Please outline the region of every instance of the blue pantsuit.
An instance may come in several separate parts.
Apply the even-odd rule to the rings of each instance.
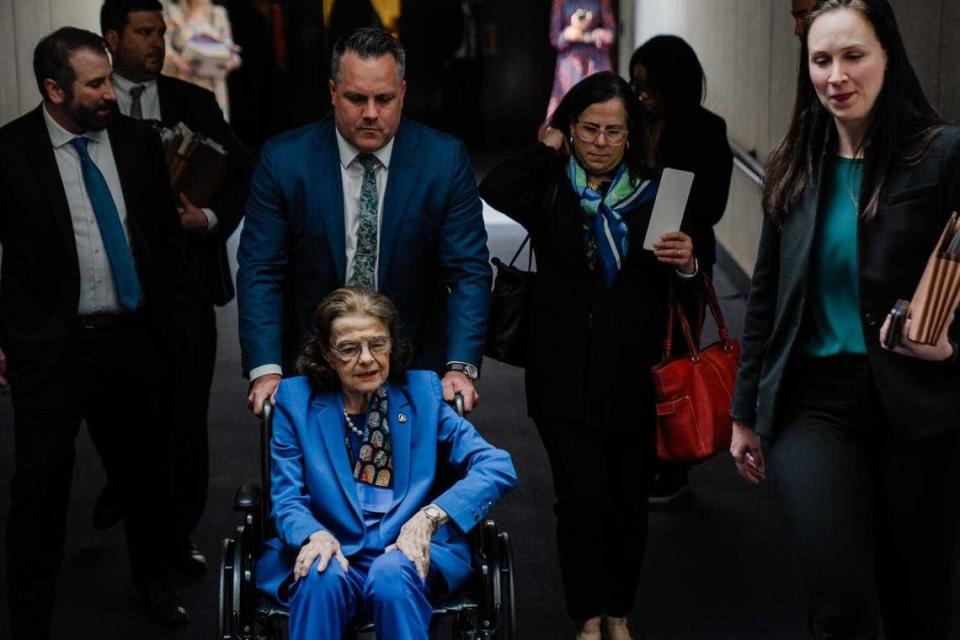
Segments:
[[[290,640],[317,640],[323,638],[340,639],[350,621],[358,617],[373,621],[379,637],[400,640],[427,640],[432,613],[431,597],[438,591],[442,591],[442,578],[436,569],[432,569],[426,581],[421,579],[414,564],[398,551],[387,552],[366,550],[350,558],[348,572],[344,572],[336,560],[331,560],[324,572],[316,572],[316,562],[307,577],[300,580],[289,589],[291,620],[296,620],[297,624],[291,624]]]
[[[465,535],[484,518],[495,503],[517,483],[510,455],[489,445],[467,421],[443,402],[439,378],[431,371],[408,371],[404,383],[390,383],[387,388],[394,474],[392,493],[373,514],[369,503],[360,499],[346,448],[342,401],[337,393],[317,393],[304,376],[284,379],[277,392],[271,444],[271,476],[272,518],[278,536],[266,542],[266,551],[257,563],[256,580],[259,591],[290,607],[290,633],[291,639],[338,640],[349,621],[359,615],[374,622],[378,637],[392,639],[426,639],[432,610],[431,599],[459,589],[471,574],[470,549]],[[399,551],[383,554],[383,549],[397,540],[402,526],[430,501],[438,469],[448,468],[459,480],[431,500],[448,514],[450,520],[435,533],[431,542],[430,571],[426,581],[421,580],[413,564]],[[292,571],[298,552],[312,534],[322,530],[335,536],[350,564],[346,573],[333,558],[323,573],[317,573],[315,563],[307,576],[292,584]]]

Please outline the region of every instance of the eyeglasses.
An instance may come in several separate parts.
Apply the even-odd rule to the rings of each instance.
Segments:
[[[331,351],[337,355],[342,362],[349,363],[359,358],[363,351],[364,347],[373,355],[381,355],[390,351],[392,342],[390,337],[384,336],[376,336],[365,342],[354,342],[346,341],[334,346],[330,347]]]
[[[624,144],[628,134],[628,129],[617,127],[602,128],[593,124],[576,122],[572,128],[574,133],[579,140],[585,143],[595,143],[599,138],[602,133],[608,145],[618,146]]]

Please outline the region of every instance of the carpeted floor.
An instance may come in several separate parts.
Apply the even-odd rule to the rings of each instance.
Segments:
[[[753,488],[740,481],[728,459],[723,455],[691,471],[693,491],[672,508],[652,512],[645,567],[633,617],[636,638],[721,640],[792,640],[806,637],[803,609],[785,543],[784,521],[769,487]],[[257,423],[245,407],[246,382],[241,379],[236,331],[236,307],[232,304],[219,311],[220,345],[210,418],[211,470],[209,505],[194,539],[211,561],[211,569],[201,581],[181,587],[193,621],[180,631],[159,630],[146,621],[131,585],[120,527],[101,533],[90,526],[92,504],[105,478],[86,432],[78,440],[66,551],[53,623],[56,639],[81,640],[209,639],[215,637],[217,606],[217,568],[220,539],[230,534],[238,519],[229,509],[238,484],[258,479]],[[510,531],[515,549],[521,638],[534,640],[572,638],[572,628],[564,613],[555,548],[552,489],[546,457],[530,420],[526,417],[521,370],[490,361],[484,363],[480,408],[471,416],[480,431],[492,442],[512,452],[520,478],[520,488],[501,503],[493,514],[502,528]],[[12,413],[8,396],[0,396],[0,528],[5,526],[13,458]],[[489,224],[491,254],[508,258],[523,236],[518,228],[493,217]],[[744,306],[721,273],[717,279],[723,306],[735,335],[739,334]],[[0,639],[7,631],[5,551],[0,547]]]

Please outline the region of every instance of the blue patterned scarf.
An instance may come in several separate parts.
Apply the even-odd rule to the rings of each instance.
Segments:
[[[628,228],[623,216],[654,200],[657,193],[659,182],[654,180],[643,180],[637,185],[631,180],[625,163],[621,162],[614,174],[606,194],[602,195],[590,187],[586,172],[572,155],[568,164],[568,176],[573,187],[580,200],[580,206],[586,217],[585,228],[585,245],[595,243],[607,286],[612,286],[620,269],[629,245]]]

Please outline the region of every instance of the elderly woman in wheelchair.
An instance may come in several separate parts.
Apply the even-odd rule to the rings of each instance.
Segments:
[[[301,352],[297,369],[304,375],[283,380],[277,393],[270,447],[272,515],[278,537],[268,541],[256,569],[257,588],[289,608],[291,639],[339,639],[352,619],[359,616],[372,620],[379,638],[427,639],[433,602],[460,588],[471,573],[471,555],[466,535],[517,481],[510,455],[489,445],[469,423],[443,402],[439,378],[432,372],[403,370],[409,348],[397,333],[396,309],[384,295],[349,286],[330,293],[315,311],[313,333]],[[458,479],[431,500],[438,471],[448,466]]]

